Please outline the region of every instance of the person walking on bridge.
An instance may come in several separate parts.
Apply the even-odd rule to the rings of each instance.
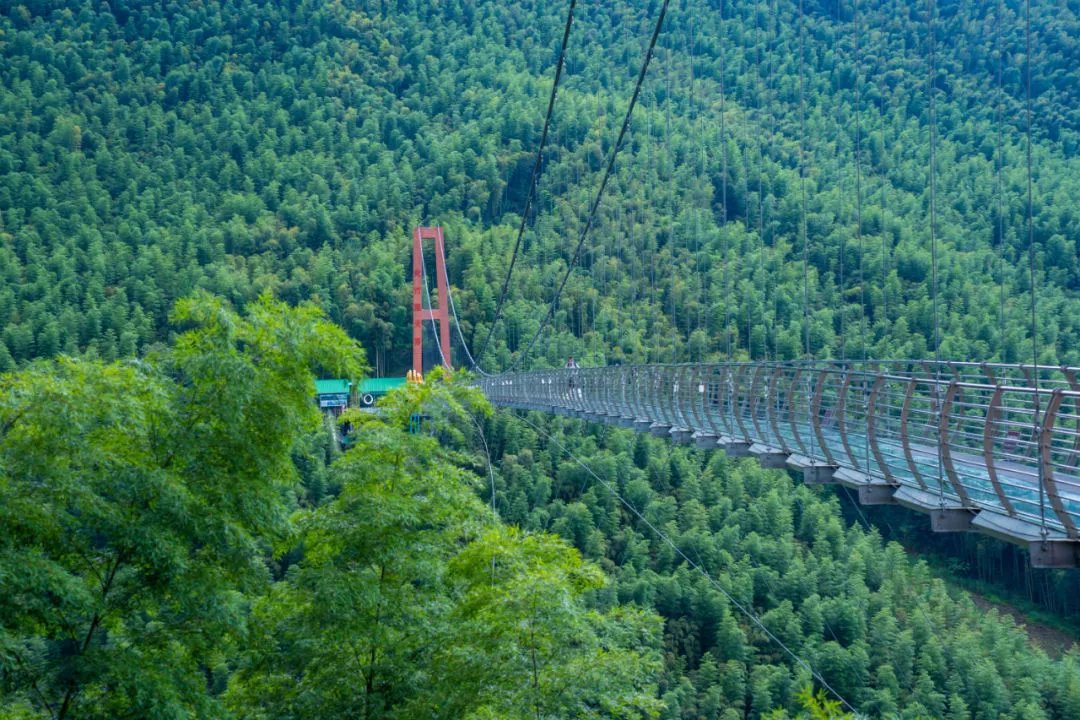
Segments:
[[[580,390],[575,390],[575,379],[576,373],[572,372],[569,375],[567,383],[568,397],[572,400],[576,397],[580,397]],[[569,356],[564,367],[569,370],[575,370],[579,369],[578,363],[574,360],[573,356]]]

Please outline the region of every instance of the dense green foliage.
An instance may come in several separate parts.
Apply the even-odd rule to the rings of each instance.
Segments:
[[[840,495],[846,518],[851,522],[868,521],[878,528],[885,539],[899,542],[908,550],[929,560],[939,573],[965,586],[995,595],[1006,601],[1042,614],[1042,619],[1062,628],[1074,637],[1080,637],[1080,577],[1076,572],[1039,570],[1031,567],[1027,549],[975,533],[942,534],[933,532],[923,516],[897,508],[859,506],[852,496]]]
[[[241,320],[217,301],[204,298],[180,303],[173,317],[180,323],[194,325],[165,357],[108,364],[70,359],[44,361],[4,378],[0,394],[0,528],[0,683],[6,696],[3,713],[23,703],[53,717],[183,717],[210,713],[206,688],[223,650],[229,648],[242,615],[243,594],[266,583],[265,547],[288,533],[286,496],[298,479],[289,453],[295,438],[313,418],[310,396],[311,366],[347,372],[362,368],[363,353],[313,307],[293,310],[266,299],[252,305],[250,316]]]
[[[359,416],[356,447],[324,470],[325,449],[305,450],[305,436],[322,431],[312,399],[313,369],[353,373],[363,366],[363,352],[311,305],[296,310],[263,298],[242,318],[217,301],[206,297],[181,303],[173,317],[189,327],[170,352],[142,361],[45,360],[3,378],[0,402],[0,718],[379,718],[654,717],[661,626],[656,616],[632,608],[588,609],[584,600],[606,584],[602,571],[554,536],[507,529],[478,500],[471,450],[455,427],[490,410],[476,391],[437,381],[399,391],[380,416]],[[423,412],[427,434],[409,433],[409,418]]]
[[[202,287],[242,304],[268,288],[290,302],[313,300],[372,352],[375,368],[401,372],[409,345],[408,232],[420,221],[448,227],[451,275],[468,340],[486,335],[524,196],[562,19],[560,3],[514,2],[77,3],[37,0],[14,5],[0,19],[0,273],[0,365],[89,348],[105,359],[131,354],[166,336],[166,314],[176,299]],[[922,357],[933,350],[928,212],[928,124],[926,31],[917,2],[861,3],[859,53],[856,57],[852,3],[807,3],[804,41],[806,133],[800,132],[800,38],[794,3],[762,0],[720,7],[688,1],[674,5],[623,155],[580,271],[571,279],[540,361],[558,362],[569,352],[635,360],[735,355],[793,357],[803,354],[799,160],[800,138],[807,166],[811,352],[822,355]],[[1021,9],[1010,0],[1001,19],[1003,90],[999,123],[994,3],[942,4],[937,22],[938,223],[943,357],[1028,359]],[[573,242],[623,111],[655,4],[580,7],[540,188],[538,214],[490,362],[498,366],[534,330]],[[1078,117],[1075,10],[1037,1],[1033,7],[1034,205],[1043,361],[1080,361],[1077,185]],[[855,89],[861,102],[863,243],[855,239]],[[997,237],[996,147],[1000,130],[1003,150],[1002,239]]]
[[[687,556],[705,567],[719,585],[745,607],[754,609],[770,632],[810,664],[849,702],[871,717],[930,718],[1073,718],[1080,710],[1080,656],[1077,649],[1057,662],[1032,647],[1010,618],[983,612],[961,593],[950,593],[942,581],[933,579],[924,563],[911,561],[897,543],[885,545],[876,531],[843,523],[836,498],[796,483],[785,473],[763,470],[751,460],[733,462],[721,453],[708,454],[620,430],[555,419],[548,426],[553,443],[520,420],[498,415],[491,434],[493,446],[503,453],[495,501],[505,519],[533,529],[553,529],[613,575],[615,582],[597,596],[602,604],[632,603],[654,608],[664,618],[665,671],[660,685],[667,718],[756,718],[779,706],[795,711],[798,692],[809,684],[809,674],[646,525],[645,520],[666,533]],[[643,515],[639,519],[554,444],[566,446]]]
[[[1047,660],[1007,618],[983,614],[874,532],[844,525],[837,502],[778,473],[621,431],[554,420],[542,432],[504,413],[493,418],[478,392],[433,376],[389,395],[379,415],[351,412],[355,441],[345,454],[327,449],[311,396],[312,369],[355,373],[364,353],[311,305],[295,309],[263,297],[241,317],[212,296],[180,302],[172,317],[184,328],[173,347],[137,361],[52,360],[5,375],[0,399],[0,717],[503,718],[742,718],[837,715],[836,700],[809,696],[810,674],[724,596],[731,596],[859,710],[880,717],[1071,719],[1080,711],[1080,657]],[[546,437],[550,431],[642,513],[638,518]],[[651,524],[710,572],[723,594],[650,529]],[[491,448],[491,478],[482,476],[481,446]],[[483,505],[486,494],[503,520]],[[424,432],[411,432],[419,412]]]
[[[14,0],[0,14],[0,368],[0,462],[0,717],[747,717],[833,714],[832,701],[809,694],[809,676],[583,471],[517,420],[482,420],[485,404],[452,382],[409,387],[359,428],[357,448],[342,455],[319,428],[309,397],[311,370],[357,372],[368,358],[380,374],[403,372],[410,340],[409,230],[421,221],[447,228],[450,273],[465,338],[474,347],[487,334],[522,208],[565,8],[560,3],[387,0],[178,2]],[[931,289],[928,57],[924,4],[908,0],[857,4],[850,1],[807,2],[804,34],[792,0],[683,0],[674,6],[586,253],[532,362],[559,365],[569,353],[597,362],[719,358],[922,357],[935,352],[935,313],[940,313],[943,358],[1029,361],[1023,26],[1019,1],[938,3],[936,70],[938,303]],[[1080,718],[1080,657],[1050,662],[1002,618],[982,614],[872,532],[844,525],[836,501],[755,467],[558,420],[548,426],[860,709],[882,717]],[[504,366],[534,332],[572,249],[618,126],[657,3],[582,3],[522,261],[485,363]],[[1075,7],[1036,0],[1033,9],[1033,220],[1041,361],[1080,364],[1080,84]],[[1075,610],[1077,579],[1020,568],[1009,577],[1066,612]],[[495,506],[508,528],[486,511],[473,422],[489,432],[495,464]],[[977,544],[962,557],[981,575],[1005,573]],[[430,434],[408,434],[409,418],[422,407]]]

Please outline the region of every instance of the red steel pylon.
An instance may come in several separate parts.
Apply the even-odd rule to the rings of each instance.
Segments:
[[[449,369],[451,365],[449,308],[444,238],[442,227],[418,227],[414,230],[413,243],[413,371],[422,375],[424,371],[422,354],[423,334],[423,322],[433,320],[437,323],[442,358],[445,366]],[[424,240],[434,240],[434,248],[437,289],[432,301],[437,307],[424,309],[423,300],[425,278],[424,274],[422,244]]]

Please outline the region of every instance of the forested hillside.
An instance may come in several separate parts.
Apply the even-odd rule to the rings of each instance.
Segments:
[[[141,361],[45,360],[3,377],[0,398],[0,718],[665,718],[738,718],[845,717],[834,694],[870,717],[1070,720],[1080,714],[1080,661],[1075,650],[1056,662],[1032,647],[1010,618],[984,613],[870,530],[843,524],[836,501],[795,483],[785,474],[605,427],[492,414],[477,391],[434,374],[385,398],[380,415],[352,411],[354,445],[343,454],[321,428],[310,395],[313,372],[360,372],[364,353],[311,305],[293,309],[264,297],[241,316],[209,295],[183,300],[170,316],[182,334]],[[827,683],[831,691],[812,700],[806,693]]]
[[[529,528],[554,530],[613,575],[613,583],[596,596],[602,607],[625,602],[653,608],[665,619],[663,672],[659,686],[667,718],[758,718],[774,707],[794,708],[797,692],[810,684],[809,672],[782,649],[794,651],[860,712],[874,718],[1068,718],[1080,711],[1080,660],[1076,650],[1057,663],[1032,648],[1010,618],[978,609],[971,600],[930,576],[925,563],[914,563],[895,542],[886,546],[874,529],[843,523],[836,500],[796,483],[786,474],[763,470],[752,460],[731,461],[722,453],[706,454],[640,434],[558,419],[546,429],[536,425],[538,414],[524,420],[497,414],[490,440],[503,457],[495,501],[502,518]],[[763,627],[756,626],[734,603],[759,614]],[[641,514],[639,518],[602,484],[606,483]],[[717,586],[693,569],[691,562],[709,571]],[[666,533],[680,552],[664,541],[655,530]]]
[[[491,411],[477,390],[432,379],[396,392],[378,415],[353,411],[357,442],[345,456],[323,431],[312,397],[313,372],[360,373],[365,353],[310,305],[293,308],[263,297],[240,316],[215,298],[203,295],[181,301],[170,317],[182,332],[174,345],[138,362],[65,359],[39,362],[0,381],[0,719],[42,718],[467,718],[583,717],[576,708],[595,707],[594,717],[648,718],[660,707],[655,687],[659,664],[660,623],[646,608],[592,609],[585,599],[607,582],[601,570],[552,534],[520,532],[500,522],[478,498],[473,425]],[[423,413],[426,432],[410,432],[410,417]]]
[[[805,693],[823,680],[870,717],[1051,720],[1080,718],[1080,656],[1047,659],[1009,619],[985,613],[853,516],[846,523],[836,496],[755,466],[580,422],[496,414],[464,384],[433,379],[390,396],[380,417],[350,417],[357,443],[343,454],[319,424],[310,400],[312,374],[404,374],[410,343],[410,230],[421,222],[446,228],[450,277],[465,339],[474,351],[488,334],[524,205],[567,6],[530,0],[206,0],[195,2],[16,0],[0,3],[0,684],[0,718],[752,718],[839,714]],[[937,2],[931,78],[926,5],[915,0],[808,2],[785,0],[673,1],[630,130],[579,266],[528,365],[698,360],[848,357],[1031,361],[1024,5],[1018,0]],[[623,116],[659,3],[580,2],[524,249],[483,365],[504,368],[535,333],[576,242]],[[1032,1],[1032,227],[1040,362],[1080,364],[1080,14],[1075,2]],[[1000,567],[983,539],[970,541],[960,558],[982,576],[1005,577],[1057,612],[1076,613],[1076,576]],[[638,518],[562,450],[564,444],[643,514]],[[931,174],[935,180],[936,268],[931,253]],[[647,526],[653,524],[688,554],[682,558]],[[777,639],[821,674],[817,682]],[[729,600],[760,616],[764,630]]]
[[[565,9],[556,3],[376,2],[67,3],[43,0],[11,5],[0,19],[0,210],[3,238],[0,365],[91,349],[104,359],[134,353],[165,337],[170,304],[199,286],[243,304],[267,288],[288,301],[312,300],[369,348],[376,369],[401,372],[408,349],[407,236],[416,222],[442,223],[448,230],[451,272],[468,341],[486,335],[528,183]],[[857,54],[853,4],[807,3],[802,55],[795,4],[775,0],[729,6],[685,1],[672,7],[630,136],[580,271],[568,283],[543,363],[586,349],[614,360],[800,356],[803,317],[798,156],[806,152],[812,353],[911,358],[933,352],[933,317],[929,285],[927,41],[921,6],[904,0],[860,8]],[[998,16],[993,3],[946,3],[937,12],[937,197],[943,358],[1028,360],[1022,14],[1011,0]],[[655,6],[584,5],[579,9],[539,190],[537,214],[490,362],[498,366],[535,327],[568,255],[625,107]],[[1079,361],[1078,177],[1077,14],[1070,4],[1036,2],[1033,9],[1034,217],[1042,361]],[[861,109],[862,242],[857,241],[854,153],[857,90]],[[800,64],[804,65],[805,109],[799,109]],[[1000,194],[994,170],[1003,161]]]

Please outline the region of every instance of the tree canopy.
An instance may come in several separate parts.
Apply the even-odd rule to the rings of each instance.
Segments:
[[[532,213],[503,319],[494,311],[523,209],[566,6],[533,0],[198,2],[13,0],[0,20],[0,717],[743,718],[838,715],[840,708],[769,634],[811,664],[845,698],[871,716],[1053,720],[1080,717],[1080,657],[1046,658],[1009,619],[981,610],[852,514],[843,497],[795,486],[786,475],[607,429],[554,419],[530,420],[565,444],[767,626],[765,633],[539,432],[490,408],[460,378],[435,376],[391,394],[376,415],[349,413],[354,443],[343,453],[310,399],[314,375],[404,374],[411,340],[408,235],[416,224],[442,224],[462,337],[473,349],[495,325],[485,365],[504,368],[534,335],[569,259],[614,142],[658,2],[580,4]],[[580,261],[529,364],[766,359],[931,357],[1018,362],[1040,362],[1080,364],[1080,102],[1074,5],[1032,1],[1030,54],[1020,0],[974,3],[687,0],[673,4],[624,147]],[[1065,616],[1078,610],[1077,579],[1031,569],[977,541],[921,541],[912,548],[960,547],[958,564],[1014,584]],[[905,521],[879,515],[890,537],[919,537]]]

